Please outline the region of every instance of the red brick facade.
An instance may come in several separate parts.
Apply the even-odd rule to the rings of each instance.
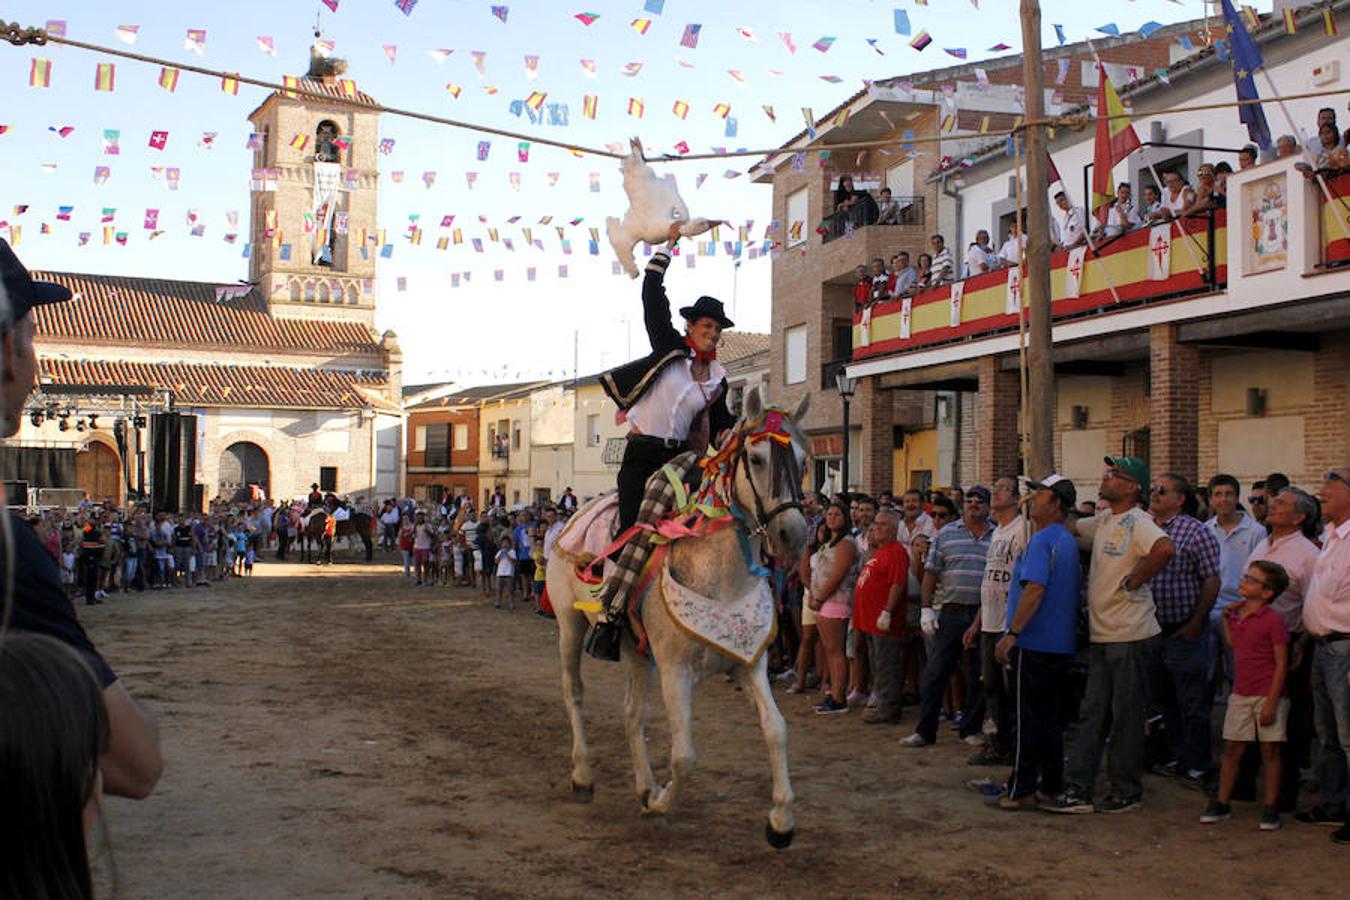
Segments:
[[[1019,450],[1019,411],[1020,389],[1018,372],[1001,370],[997,356],[986,356],[978,359],[979,383],[976,411],[977,444],[976,449],[976,478],[978,483],[988,485],[997,477],[1018,473],[1020,469]]]
[[[1195,482],[1199,473],[1198,432],[1199,424],[1199,349],[1193,345],[1182,344],[1177,341],[1178,326],[1173,322],[1150,327],[1150,363],[1151,383],[1150,406],[1150,468],[1156,472],[1175,472]]]
[[[472,497],[478,492],[479,412],[475,406],[467,408],[437,409],[426,411],[413,411],[409,413],[407,425],[408,445],[406,462],[407,472],[407,489],[410,496],[417,497],[433,496],[437,487],[444,493],[454,494],[463,493]],[[449,424],[449,466],[428,466],[427,453],[416,449],[419,430],[425,426]],[[462,449],[455,449],[454,433],[456,425],[466,426],[468,430],[466,446]]]

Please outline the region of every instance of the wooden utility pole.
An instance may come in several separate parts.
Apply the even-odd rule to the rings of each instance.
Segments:
[[[1041,15],[1038,0],[1021,0],[1026,126],[1025,137],[1027,180],[1027,205],[1025,269],[1021,274],[1021,293],[1028,307],[1028,367],[1029,387],[1026,412],[1030,445],[1023,448],[1025,474],[1035,478],[1043,478],[1054,471],[1053,435],[1055,402],[1055,386],[1051,339],[1050,238],[1047,174],[1047,142],[1044,121],[1044,78],[1041,48]]]

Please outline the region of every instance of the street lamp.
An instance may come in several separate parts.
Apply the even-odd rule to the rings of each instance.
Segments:
[[[836,386],[843,405],[843,454],[841,470],[843,486],[843,493],[847,494],[849,490],[850,421],[850,401],[856,389],[857,379],[849,377],[845,369],[841,366],[835,374]]]

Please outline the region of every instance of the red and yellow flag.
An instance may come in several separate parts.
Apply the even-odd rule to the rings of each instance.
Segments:
[[[284,88],[283,95],[289,98],[298,98],[298,94],[294,91],[299,87],[299,78],[295,76],[284,76],[283,79]]]
[[[239,80],[237,76],[233,75],[227,75],[222,77],[221,84],[221,90],[226,93],[232,95],[237,95],[239,90]]]
[[[651,27],[652,19],[640,18],[634,20],[630,23],[631,27],[641,35],[645,35]]]
[[[641,118],[644,112],[644,102],[639,98],[630,98],[628,105],[628,115]]]
[[[593,120],[596,118],[598,102],[598,96],[589,94],[584,96],[582,112],[585,118]]]
[[[678,100],[674,102],[673,113],[682,120],[687,118],[689,110],[689,105],[686,101]]]
[[[719,102],[714,105],[713,110],[714,114],[721,118],[726,119],[728,116],[731,108],[730,105],[724,102]]]
[[[546,92],[533,91],[525,101],[525,105],[529,107],[536,112],[541,108],[547,96]]]
[[[100,63],[96,65],[95,91],[112,92],[115,88],[115,65],[111,63]]]
[[[31,87],[46,88],[50,86],[51,74],[51,61],[47,59],[35,58],[31,61],[29,82]]]
[[[162,67],[157,84],[163,89],[170,92],[175,92],[180,73],[179,69],[175,67]]]
[[[1322,13],[1324,25],[1324,30],[1327,36],[1338,36],[1338,30],[1333,13],[1331,9],[1323,9]]]
[[[1099,86],[1097,108],[1098,119],[1094,145],[1094,159],[1091,210],[1104,220],[1107,208],[1114,198],[1113,167],[1142,145],[1129,119],[1124,117],[1125,110],[1119,96],[1104,70],[1099,64]]]
[[[356,82],[352,79],[344,78],[338,81],[344,96],[348,99],[356,99],[358,94]]]
[[[306,149],[309,141],[309,136],[304,134],[296,133],[289,143],[292,148],[302,151]]]
[[[1297,28],[1294,12],[1293,8],[1285,8],[1282,13],[1284,27],[1286,34],[1296,34]]]
[[[849,107],[845,106],[833,117],[832,122],[833,126],[838,127],[843,126],[848,120],[850,116],[850,111]]]
[[[446,90],[453,98],[458,99],[462,92],[462,87],[452,83],[447,83],[445,87]]]

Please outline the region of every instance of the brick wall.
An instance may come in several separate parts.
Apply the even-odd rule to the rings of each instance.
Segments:
[[[993,478],[1008,473],[1018,472],[1020,468],[1018,419],[1020,390],[1017,371],[1001,371],[996,356],[986,356],[979,359],[979,389],[976,405],[975,483],[990,484]]]
[[[1150,467],[1155,472],[1173,471],[1195,481],[1199,472],[1198,440],[1199,436],[1199,351],[1195,346],[1177,343],[1177,324],[1168,323],[1150,326],[1150,362],[1151,384],[1150,409]]]
[[[856,439],[861,441],[860,449],[861,473],[851,473],[850,480],[860,485],[863,491],[873,493],[892,488],[894,472],[893,426],[895,422],[896,393],[905,393],[878,389],[879,379],[869,378],[861,381],[850,410],[851,418],[858,422],[860,429]]]

